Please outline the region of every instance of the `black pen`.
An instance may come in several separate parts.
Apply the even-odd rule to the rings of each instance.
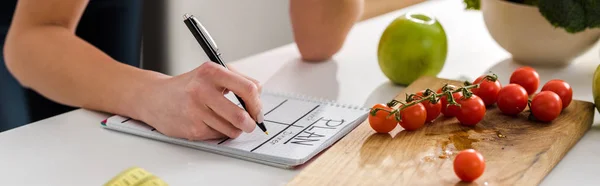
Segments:
[[[193,15],[185,14],[184,17],[184,22],[187,26],[192,34],[196,39],[199,43],[211,61],[212,61],[226,68],[228,68],[223,61],[220,56],[221,55],[218,51],[218,47],[210,35],[203,26]],[[263,123],[257,123],[260,129],[268,135],[267,130]],[[234,94],[244,109],[247,110],[244,101],[238,96]]]

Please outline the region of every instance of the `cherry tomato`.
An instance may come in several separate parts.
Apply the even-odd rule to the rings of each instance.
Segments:
[[[453,165],[455,174],[463,181],[467,182],[471,182],[475,180],[480,177],[483,173],[485,169],[485,161],[483,156],[478,152],[472,149],[467,149],[458,153],[454,160],[454,164]]]
[[[517,69],[512,73],[512,74],[510,78],[510,84],[516,84],[520,85],[527,91],[528,95],[531,95],[536,92],[540,82],[539,75],[533,68],[529,67],[522,67]]]
[[[427,117],[426,109],[425,108],[420,102],[416,104],[408,107],[400,111],[401,116],[401,120],[399,123],[404,129],[410,131],[415,130],[422,127],[424,124]]]
[[[562,102],[563,109],[567,107],[570,103],[572,101],[572,97],[573,91],[570,85],[564,81],[562,80],[557,79],[553,79],[553,80],[548,81],[543,87],[541,91],[551,91],[555,93],[561,98]]]
[[[530,109],[535,118],[541,121],[545,122],[549,122],[555,119],[559,116],[561,112],[563,107],[562,105],[562,101],[559,96],[555,93],[551,91],[542,91],[533,97],[531,104]]]
[[[483,100],[476,95],[472,95],[472,96],[466,99],[460,99],[458,103],[461,105],[460,110],[460,111],[456,116],[460,123],[464,125],[472,126],[477,124],[478,123],[484,118],[486,110],[485,104],[484,104]]]
[[[497,102],[498,93],[502,87],[500,81],[496,80],[497,81],[492,81],[486,78],[484,78],[485,76],[486,75],[482,76],[481,76],[474,81],[473,84],[480,84],[478,88],[471,89],[471,91],[482,99],[486,106],[492,105]]]
[[[526,107],[528,102],[528,97],[527,92],[524,88],[517,84],[509,84],[501,89],[498,95],[497,105],[501,112],[508,115],[516,115],[523,111]]]
[[[394,115],[389,115],[389,114],[392,110],[391,108],[386,105],[382,104],[377,104],[372,107],[372,110],[377,108],[384,109],[382,110],[377,111],[375,115],[373,115],[369,111],[368,118],[370,126],[377,132],[380,133],[387,133],[391,131],[396,127],[398,122],[396,120]]]
[[[434,104],[427,100],[420,103],[425,107],[427,113],[426,122],[430,122],[437,118],[440,115],[442,106],[441,101],[439,101]],[[425,91],[425,90],[423,90],[417,93],[415,94],[422,97]]]
[[[460,111],[460,107],[453,105],[448,105],[448,101],[446,97],[448,96],[444,95],[440,98],[442,106],[441,111],[441,112],[444,116],[449,117],[453,117],[457,115]],[[457,93],[453,93],[453,97],[456,102],[462,97],[462,92],[455,92]],[[442,92],[441,87],[437,92],[438,94]],[[448,86],[450,87],[454,87],[450,89],[456,89],[456,87],[454,86]]]

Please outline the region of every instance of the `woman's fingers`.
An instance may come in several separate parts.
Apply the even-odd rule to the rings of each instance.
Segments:
[[[222,94],[224,95],[228,94],[230,91],[228,89],[224,88],[223,87]]]
[[[207,106],[217,115],[221,117],[235,127],[243,131],[248,133],[254,131],[256,125],[256,121],[250,117],[250,115],[244,109],[239,107],[229,100],[223,96],[216,96],[212,99],[208,100]]]
[[[207,62],[202,65],[196,70],[191,82],[186,86],[186,92],[191,101],[187,107],[185,114],[192,122],[193,128],[191,136],[192,139],[207,139],[204,137],[197,137],[204,132],[211,134],[206,138],[214,138],[216,132],[231,138],[236,138],[240,135],[242,131],[250,133],[255,130],[257,119],[252,119],[251,114],[262,121],[261,104],[259,98],[259,86],[252,80],[246,78],[217,64]],[[224,96],[227,91],[231,91],[240,97],[244,101],[246,110],[235,104]]]
[[[235,73],[240,75],[245,78],[251,81],[256,84],[257,87],[258,85],[258,89],[259,91],[257,92],[261,93],[262,91],[262,84],[257,80],[237,71],[238,70],[232,67],[229,67],[229,69]]]
[[[259,98],[260,97],[259,88],[254,82],[236,73],[221,66],[217,65],[213,63],[206,63],[202,65],[202,69],[198,71],[197,78],[202,81],[211,81],[218,88],[225,88],[231,91],[241,98],[245,102],[245,106],[248,111],[253,116],[257,122],[262,122],[262,105]],[[220,113],[224,111],[218,110],[214,110],[218,113]],[[230,121],[235,125],[233,121],[229,120],[227,116],[223,116]],[[240,113],[239,119],[243,118]]]
[[[202,112],[201,116],[205,124],[209,126],[211,128],[225,135],[230,138],[237,138],[242,132],[242,130],[234,126],[228,121],[224,119],[209,108],[205,106],[201,108]]]
[[[200,120],[196,122],[193,122],[196,124],[191,126],[190,125],[187,139],[191,141],[196,141],[200,140],[201,141],[205,140],[220,139],[226,137],[224,134],[208,126],[204,121]]]

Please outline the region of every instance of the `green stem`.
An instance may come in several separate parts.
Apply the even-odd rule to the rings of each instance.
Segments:
[[[473,93],[467,90],[475,88],[479,88],[479,84],[470,85],[453,90],[448,90],[447,85],[449,84],[446,84],[443,89],[443,93],[436,93],[430,89],[426,89],[424,96],[420,96],[413,94],[407,95],[408,100],[406,101],[410,103],[403,103],[396,100],[392,100],[392,102],[401,103],[402,105],[401,107],[391,112],[391,114],[399,113],[402,110],[406,108],[425,101],[429,101],[434,104],[438,102],[444,95],[448,97],[448,104],[460,106],[456,101],[452,95],[453,93],[461,92],[466,95],[470,97]]]
[[[430,89],[426,89],[422,96],[414,94],[406,94],[406,103],[399,101],[394,99],[387,104],[390,108],[395,106],[399,104],[403,105],[396,109],[391,111],[379,108],[373,109],[371,110],[370,114],[374,116],[378,111],[383,110],[389,113],[388,117],[395,114],[395,119],[399,122],[401,122],[401,111],[411,106],[415,105],[424,101],[429,101],[435,104],[440,101],[443,96],[447,96],[448,104],[453,105],[460,106],[454,98],[453,94],[458,92],[462,92],[464,97],[468,98],[472,96],[472,92],[468,90],[475,88],[479,88],[480,83],[476,84],[465,83],[466,86],[455,89],[454,86],[450,86],[446,83],[442,88],[442,93],[437,93]],[[498,78],[495,74],[489,78]]]
[[[382,111],[382,110],[388,112],[388,113],[392,113],[393,112],[385,109],[379,108],[374,108],[376,109],[371,109],[370,114],[373,116],[375,116],[377,112]]]
[[[387,106],[391,108],[394,107],[399,103],[401,102],[399,101],[398,101],[394,99],[392,100],[386,104]]]
[[[492,73],[491,75],[487,75],[482,79],[486,79],[492,82],[493,82],[497,81],[498,77],[496,74]]]

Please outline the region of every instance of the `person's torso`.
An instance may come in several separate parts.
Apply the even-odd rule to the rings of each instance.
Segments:
[[[14,13],[14,10],[16,7],[17,0],[4,0],[0,1],[0,33],[2,33],[2,30],[6,30],[11,21],[12,17]]]
[[[86,11],[93,9],[111,9],[115,10],[122,9],[126,9],[130,10],[135,9],[141,9],[141,4],[140,0],[90,0],[87,7],[86,6]],[[18,0],[0,0],[0,28],[4,27],[7,28],[10,24],[16,8]]]

